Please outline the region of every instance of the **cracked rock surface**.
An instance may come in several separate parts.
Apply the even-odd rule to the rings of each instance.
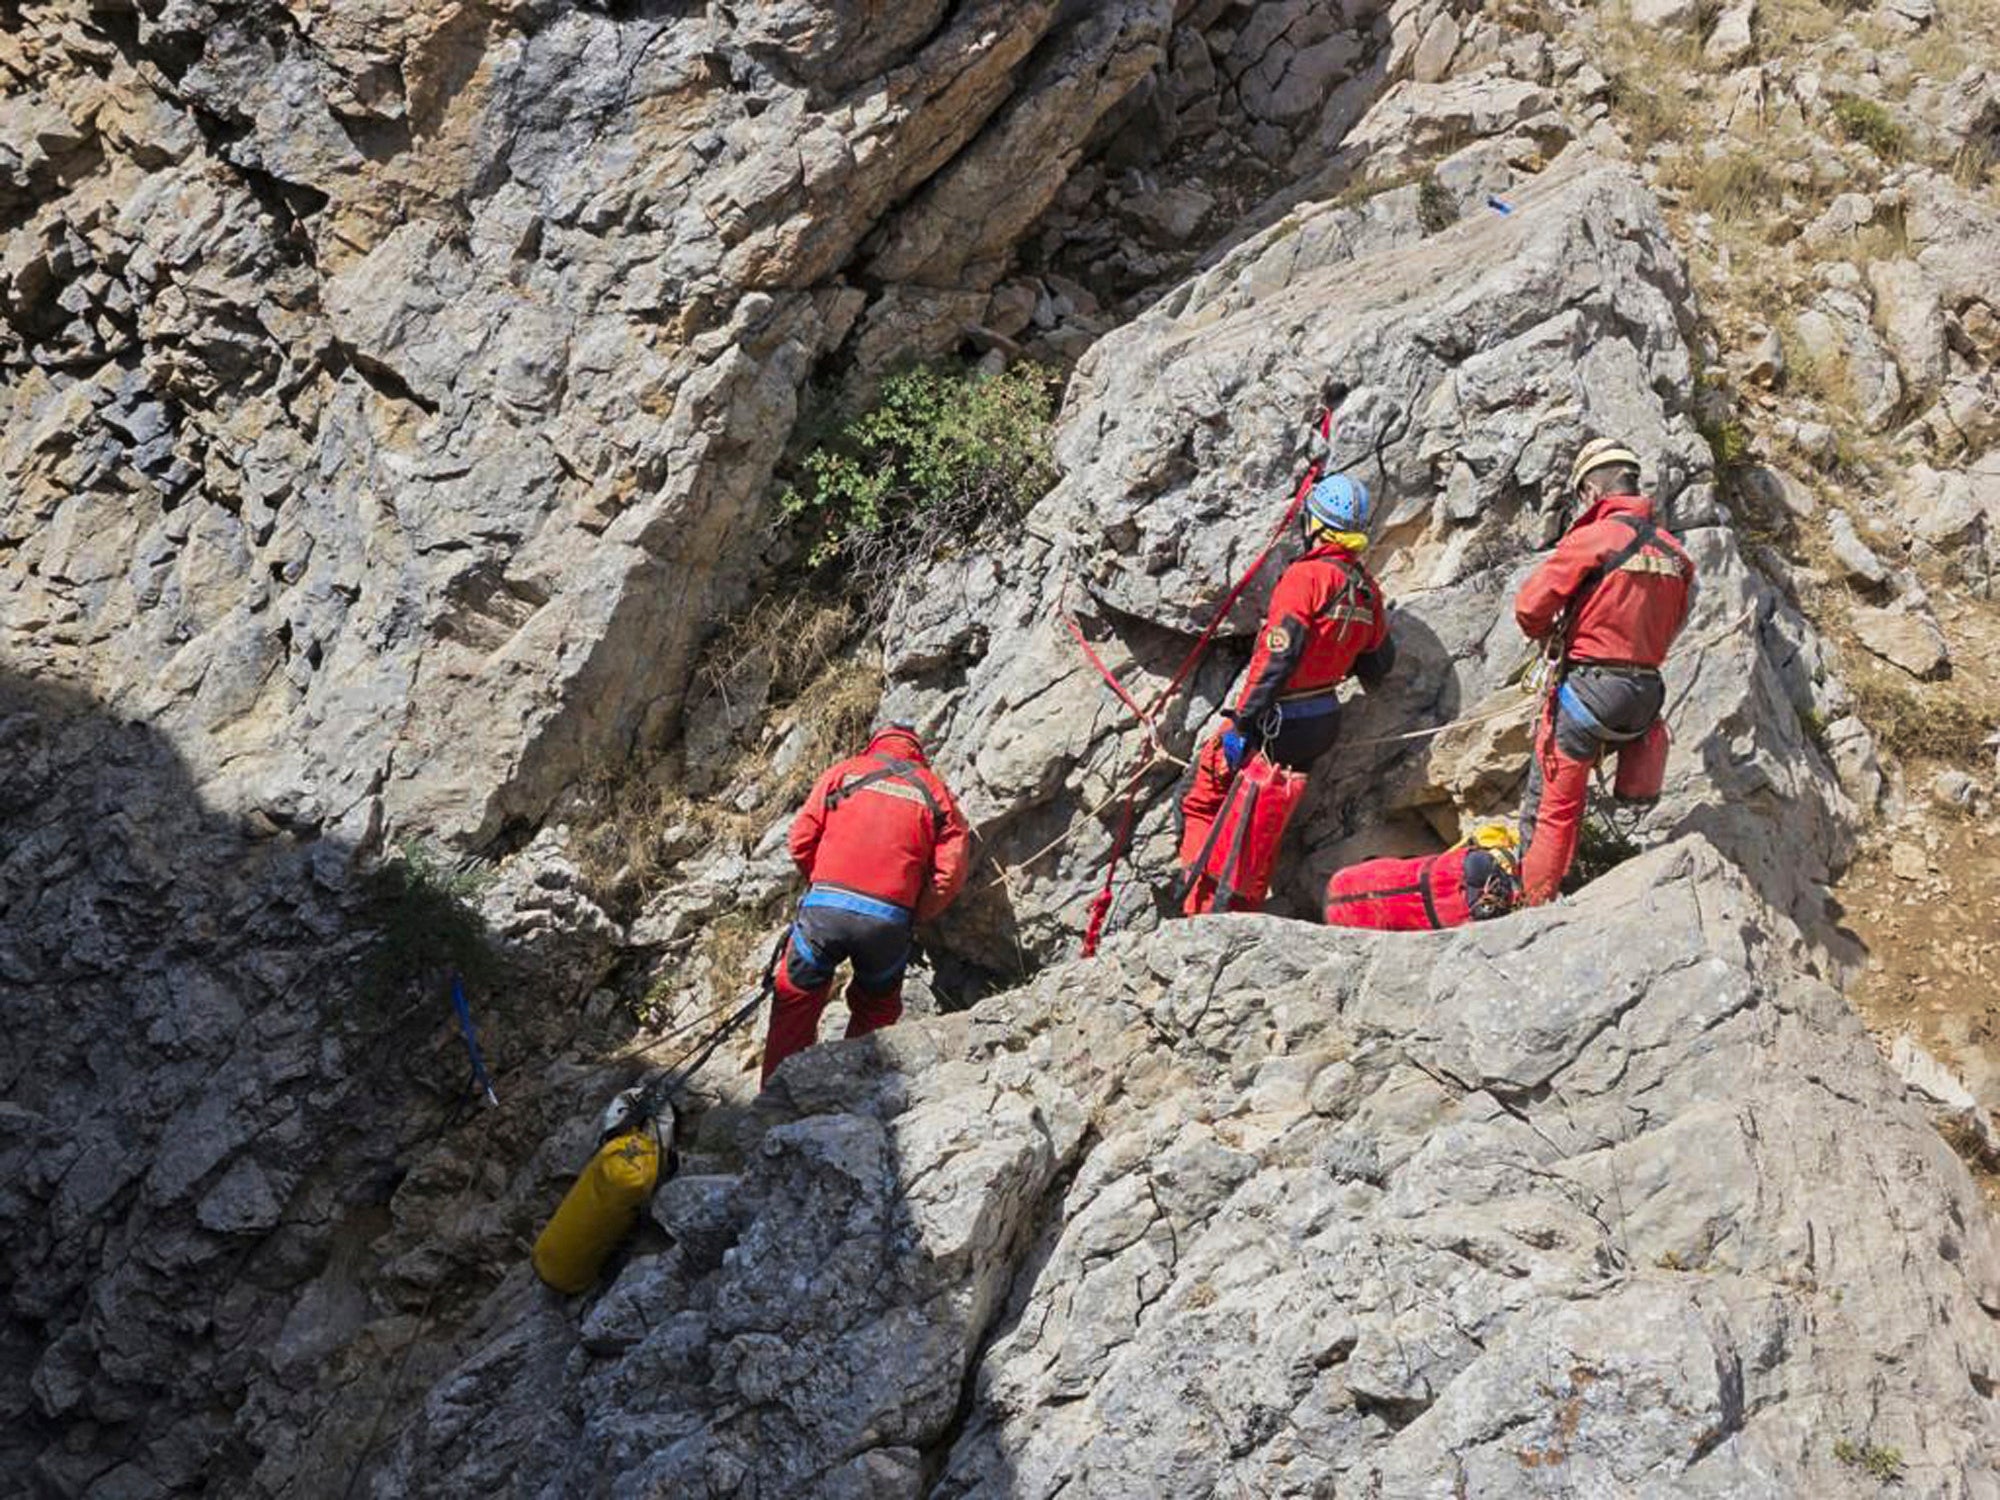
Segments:
[[[523,1494],[1079,1496],[1601,1494],[1755,1496],[1874,1494],[1875,1482],[1835,1457],[1837,1442],[1899,1452],[1903,1493],[1983,1496],[2000,1439],[1989,1393],[2000,1361],[2000,1248],[1976,1189],[1832,989],[1799,969],[1785,924],[1706,841],[1690,837],[1624,866],[1572,904],[1436,938],[1339,933],[1266,917],[1179,922],[953,1016],[802,1054],[755,1113],[729,1126],[737,1180],[683,1179],[655,1210],[680,1242],[632,1261],[575,1330],[553,1297],[521,1282],[501,1292],[507,1330],[436,1385],[376,1493],[458,1492],[508,1471]]]

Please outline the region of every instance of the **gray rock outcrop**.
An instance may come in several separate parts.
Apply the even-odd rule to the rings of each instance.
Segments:
[[[366,846],[385,824],[486,843],[530,829],[564,787],[602,759],[658,742],[672,725],[695,647],[755,571],[768,481],[817,362],[840,351],[878,361],[946,350],[986,317],[990,293],[1112,109],[1165,65],[1174,9],[1162,0],[1081,9],[1042,3],[762,9],[740,20],[644,8],[365,5],[309,15],[269,3],[102,8],[59,2],[14,7],[0,36],[8,115],[24,145],[0,189],[10,227],[0,259],[0,362],[8,371],[0,475],[14,494],[0,537],[0,639],[32,670],[88,672],[99,698],[170,731],[210,800]],[[1322,76],[1360,68],[1369,21],[1327,26]]]
[[[508,1329],[438,1384],[377,1493],[461,1491],[510,1474],[517,1494],[987,1496],[1289,1494],[1875,1494],[1852,1454],[1889,1455],[1906,1494],[1976,1496],[2000,1449],[1989,1391],[2000,1359],[2000,1249],[1975,1187],[1833,990],[1799,970],[1799,936],[1709,844],[1690,838],[1623,867],[1574,904],[1439,938],[1361,936],[1259,917],[1180,922],[961,1014],[806,1053],[736,1138],[745,1155],[728,1225],[630,1262],[577,1331],[546,1294],[516,1287]]]
[[[1028,518],[1018,547],[970,555],[910,589],[890,632],[888,708],[930,725],[991,860],[945,931],[952,946],[1005,972],[1007,954],[1063,952],[1109,852],[1139,734],[1059,621],[1068,610],[1141,704],[1153,697],[1282,514],[1311,410],[1329,379],[1351,387],[1336,416],[1335,459],[1375,487],[1383,514],[1371,560],[1396,604],[1399,669],[1382,692],[1350,700],[1344,745],[1314,777],[1278,911],[1312,912],[1328,871],[1359,855],[1457,832],[1424,765],[1428,747],[1392,736],[1506,706],[1505,683],[1528,651],[1506,608],[1514,587],[1555,530],[1566,458],[1585,435],[1617,431],[1648,457],[1647,480],[1703,571],[1699,608],[1667,673],[1676,747],[1654,829],[1707,831],[1785,904],[1816,904],[1812,884],[1843,862],[1853,811],[1799,721],[1803,711],[1839,718],[1819,640],[1745,562],[1708,483],[1710,457],[1680,403],[1689,381],[1692,298],[1652,197],[1627,170],[1577,153],[1517,190],[1511,216],[1487,212],[1426,239],[1411,206],[1380,222],[1363,207],[1313,206],[1250,241],[1092,349],[1071,385],[1057,440],[1065,477]],[[1168,749],[1183,757],[1240,665],[1289,536],[1224,627],[1219,645],[1160,726]],[[1155,768],[1144,783],[1133,865],[1157,890],[1172,864],[1173,775]],[[1114,922],[1150,922],[1152,905],[1139,879],[1123,883]]]

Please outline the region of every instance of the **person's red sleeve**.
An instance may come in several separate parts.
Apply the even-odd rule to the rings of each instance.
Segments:
[[[930,785],[942,812],[942,827],[933,848],[930,874],[925,888],[919,895],[916,910],[917,920],[928,920],[946,910],[960,893],[970,869],[970,829],[954,799],[940,781],[933,777]]]
[[[811,880],[817,849],[824,830],[826,812],[825,803],[827,795],[841,769],[837,765],[821,777],[795,819],[789,833],[788,848],[791,856],[804,879]]]
[[[1314,597],[1313,581],[1318,570],[1301,568],[1295,565],[1287,569],[1274,589],[1232,717],[1247,731],[1257,723],[1277,699],[1302,657],[1308,641],[1309,622],[1324,600]]]
[[[1530,640],[1540,640],[1549,635],[1557,619],[1589,571],[1601,560],[1598,546],[1585,527],[1564,537],[1554,552],[1523,584],[1513,606],[1518,626]]]

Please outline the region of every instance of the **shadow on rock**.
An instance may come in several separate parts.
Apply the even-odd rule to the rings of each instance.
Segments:
[[[346,1472],[382,1411],[390,1352],[409,1342],[420,1306],[442,1315],[491,1282],[490,1265],[544,1206],[534,1172],[491,1180],[488,1165],[528,1160],[548,1133],[550,1100],[468,1118],[467,1058],[441,984],[454,953],[478,946],[481,923],[444,874],[420,860],[359,880],[354,849],[258,812],[240,817],[204,805],[189,767],[156,729],[123,719],[81,689],[0,673],[0,1182],[0,1467],[44,1493],[263,1492],[307,1453],[315,1470]],[[497,1072],[531,1052],[526,985],[472,989],[489,1062]]]
[[[1024,1061],[1009,1052],[976,1065],[983,1102],[971,1108],[939,1045],[967,1021],[897,1027],[792,1057],[754,1108],[717,1108],[702,1121],[684,1171],[655,1194],[652,1221],[612,1282],[586,1299],[564,1300],[517,1272],[482,1320],[499,1332],[438,1381],[375,1493],[464,1493],[486,1484],[515,1493],[652,1496],[811,1495],[829,1500],[913,1500],[930,1489],[971,1409],[970,1374],[1040,1226],[1083,1145],[1087,1122],[1073,1100],[1050,1085],[1027,1086]]]

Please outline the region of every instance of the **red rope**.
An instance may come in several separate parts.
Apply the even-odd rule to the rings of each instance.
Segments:
[[[1117,870],[1129,848],[1135,822],[1139,775],[1152,755],[1150,746],[1158,743],[1156,718],[1193,673],[1222,623],[1297,516],[1320,473],[1320,463],[1315,458],[1304,471],[1290,503],[1252,564],[1237,580],[1171,678],[1146,709],[1142,709],[1102,662],[1065,609],[1064,620],[1089,659],[1122,702],[1131,708],[1148,735],[1149,746],[1131,774],[1132,785],[1100,888],[1090,906],[1080,954],[1087,959],[1095,954],[1114,899],[1113,889]],[[1320,434],[1330,442],[1332,411],[1324,408],[1320,417]]]

